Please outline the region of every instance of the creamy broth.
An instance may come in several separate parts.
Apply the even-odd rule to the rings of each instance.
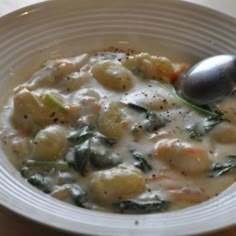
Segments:
[[[1,136],[2,146],[13,163],[27,181],[42,191],[58,199],[89,209],[122,213],[145,213],[169,211],[188,207],[205,201],[219,194],[235,181],[236,153],[236,124],[235,99],[234,94],[218,104],[208,107],[197,107],[177,95],[172,85],[181,73],[187,69],[187,65],[174,63],[165,57],[153,56],[147,53],[139,53],[132,50],[124,51],[113,48],[107,51],[83,54],[76,57],[48,61],[43,68],[33,74],[30,80],[16,87],[1,115]]]

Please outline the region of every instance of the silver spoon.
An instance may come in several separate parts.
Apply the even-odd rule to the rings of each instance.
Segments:
[[[219,55],[205,59],[190,67],[187,71],[182,74],[178,80],[176,87],[177,92],[182,96],[186,98],[196,105],[205,105],[217,102],[221,100],[232,93],[236,82],[236,55]]]

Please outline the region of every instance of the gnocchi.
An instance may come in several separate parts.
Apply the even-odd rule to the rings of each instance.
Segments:
[[[33,146],[32,155],[34,159],[45,160],[50,161],[62,159],[63,152],[65,151],[68,144],[66,139],[68,132],[68,130],[64,127],[57,125],[51,125],[39,131],[36,135],[33,141]]]
[[[172,75],[174,71],[174,70],[173,66],[171,62],[168,58],[164,57],[151,56],[150,54],[146,53],[142,53],[133,56],[127,60],[124,61],[124,65],[129,68],[136,68],[140,71],[145,75],[145,77],[157,80],[162,80],[166,82],[170,82],[170,75]]]
[[[31,131],[35,129],[35,126],[41,126],[42,123],[44,123],[43,105],[40,101],[39,97],[35,94],[26,89],[23,89],[15,96],[13,101],[15,110],[14,108],[12,115],[12,121],[16,128],[20,129],[24,132],[28,133],[33,132]]]
[[[15,166],[29,183],[51,196],[74,205],[92,210],[132,214],[160,212],[176,210],[200,203],[214,197],[236,181],[236,127],[234,94],[215,106],[206,107],[198,107],[175,93],[173,83],[188,67],[185,63],[179,65],[164,57],[151,55],[148,53],[112,48],[101,52],[90,52],[71,58],[62,58],[48,61],[42,68],[34,73],[30,80],[16,87],[5,106],[0,117],[0,135],[2,146]]]
[[[209,169],[211,162],[211,158],[210,160],[209,154],[203,147],[185,142],[181,142],[180,140],[176,139],[164,139],[156,143],[154,153],[155,157],[166,162],[170,165],[173,166],[179,170],[191,174],[207,171]]]
[[[132,166],[124,165],[120,165],[118,166],[107,170],[96,172],[92,175],[89,184],[89,191],[95,200],[104,204],[110,204],[116,201],[133,197],[144,192],[146,187],[145,186],[145,179],[141,171],[137,169]]]
[[[96,80],[104,86],[108,88],[108,89],[112,89],[116,91],[124,91],[128,90],[132,88],[134,83],[134,77],[130,71],[124,67],[123,67],[121,63],[117,62],[107,61],[102,61],[95,64],[92,68],[92,73]]]
[[[101,112],[98,118],[98,127],[101,132],[109,137],[116,138],[117,138],[121,137],[124,131],[122,124],[123,119],[121,111],[122,104],[116,102],[112,102],[114,103],[109,104],[103,112]]]
[[[235,126],[234,126],[230,124],[225,122],[218,125],[218,127],[211,131],[209,135],[210,135],[213,140],[215,140],[220,143],[227,144],[232,144],[236,142],[236,130]]]
[[[15,91],[17,91],[23,88],[27,88],[29,90],[35,90],[36,88],[43,87],[48,87],[52,86],[57,83],[65,77],[74,72],[78,71],[87,63],[89,58],[87,54],[83,54],[79,56],[74,58],[64,59],[60,59],[48,62],[45,67],[36,72],[32,75],[32,79],[21,85],[16,88]]]

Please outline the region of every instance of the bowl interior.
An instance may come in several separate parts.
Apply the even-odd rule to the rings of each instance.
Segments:
[[[78,0],[56,0],[30,6],[10,14],[0,19],[1,32],[0,37],[0,83],[1,93],[0,104],[4,104],[7,98],[12,92],[12,88],[25,80],[48,59],[73,56],[85,52],[113,46],[121,48],[130,48],[148,52],[152,54],[165,56],[174,61],[192,63],[203,57],[223,53],[236,53],[235,41],[236,29],[236,20],[230,17],[214,11],[195,5],[180,1],[168,0],[153,0],[146,2],[139,0],[122,0],[114,2],[109,0],[92,1]],[[20,214],[42,223],[68,231],[79,233],[103,235],[129,235],[136,233],[148,235],[174,235],[186,235],[214,230],[236,223],[236,206],[234,202],[236,195],[236,185],[232,186],[218,197],[197,206],[174,212],[168,213],[145,215],[119,215],[107,213],[94,212],[74,207],[51,198],[29,186],[20,176],[9,161],[4,152],[0,150],[0,203]]]

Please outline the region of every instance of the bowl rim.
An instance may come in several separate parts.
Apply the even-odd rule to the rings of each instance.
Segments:
[[[29,211],[22,211],[22,207],[26,206],[28,203],[21,201],[20,204],[15,204],[15,200],[11,197],[7,198],[9,196],[1,196],[0,192],[0,204],[10,210],[16,213],[29,219],[47,226],[54,227],[54,228],[72,233],[81,233],[91,235],[94,233],[89,230],[77,230],[67,227],[56,220],[48,221],[48,212],[43,212],[39,219],[38,214],[33,214]],[[25,191],[33,192],[35,194],[41,199],[51,203],[55,201],[57,206],[63,206],[67,209],[71,210],[75,208],[75,207],[57,200],[46,196],[28,184],[24,182],[21,178],[15,171],[15,170],[8,161],[1,158],[0,161],[0,182],[4,181],[3,175],[8,177],[10,181],[15,181],[19,182]],[[30,5],[9,13],[0,17],[0,24],[5,21],[14,20],[20,15],[25,12],[34,11],[34,14],[36,14],[49,6],[53,7],[60,3],[66,2],[62,0],[52,0],[50,1],[45,1]],[[235,18],[230,16],[206,7],[201,6],[197,4],[181,1],[179,4],[190,7],[193,9],[204,11],[210,14],[217,15],[223,15],[221,16],[231,20]],[[129,220],[136,226],[128,233],[130,233],[137,229],[136,220],[146,220],[150,219],[153,215],[142,215],[133,217],[129,215],[119,215],[117,218],[120,220]],[[214,228],[207,229],[207,232],[211,232],[220,229],[234,225],[236,222],[231,220],[228,225],[223,221],[218,221]],[[97,212],[93,213],[98,217],[103,216],[109,216],[116,217],[116,214],[112,214]],[[185,232],[189,234],[205,233],[206,229],[196,228],[194,232]],[[173,214],[177,215],[182,213],[181,212],[186,212],[186,208],[177,212],[165,213],[161,214],[173,215]],[[168,2],[177,2],[174,0],[154,0],[154,3],[158,1],[163,3]],[[80,214],[87,214],[89,210],[83,209],[79,209]],[[201,205],[204,206],[209,204],[209,202],[215,202],[216,198],[202,204]],[[105,235],[106,232],[101,231],[97,230],[98,235]],[[196,209],[200,205],[191,207],[191,209]],[[69,0],[73,3],[78,2],[75,0]],[[8,167],[7,171],[3,168],[7,166]],[[78,223],[77,221],[73,221],[72,224]],[[231,187],[226,191],[231,191]],[[161,223],[166,224],[164,221]],[[4,155],[2,152],[0,155]],[[160,231],[160,236],[162,233]],[[169,235],[168,234],[163,234],[164,235]],[[160,220],[160,216],[158,219]]]

